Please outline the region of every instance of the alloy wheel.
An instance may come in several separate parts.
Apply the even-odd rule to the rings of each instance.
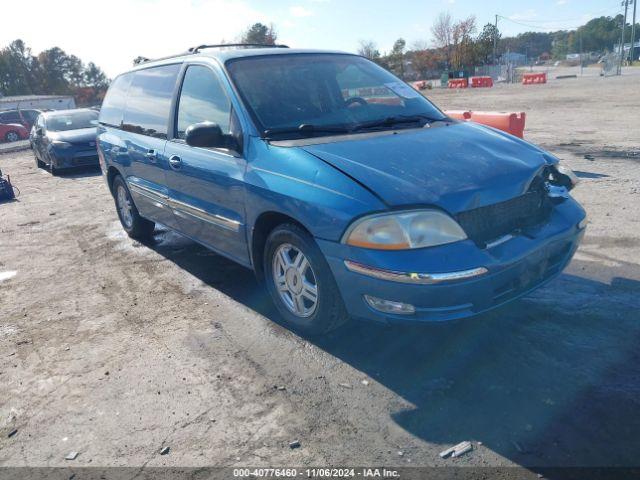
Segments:
[[[118,185],[117,192],[117,205],[123,222],[127,228],[131,228],[133,224],[132,206],[127,192],[123,185]]]
[[[273,257],[272,268],[273,279],[280,298],[289,311],[302,318],[307,318],[313,315],[318,306],[318,286],[316,276],[307,258],[300,249],[290,244],[286,243],[278,246]]]

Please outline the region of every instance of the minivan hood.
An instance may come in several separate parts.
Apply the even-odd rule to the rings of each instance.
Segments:
[[[403,131],[397,133],[350,140],[305,145],[301,148],[332,165],[368,188],[390,206],[409,206],[432,205],[437,206],[453,214],[463,211],[507,200],[526,192],[532,180],[546,165],[558,162],[555,158],[534,146],[497,130],[470,123],[457,123]]]
[[[50,139],[67,142],[74,144],[87,144],[90,142],[95,142],[97,133],[96,127],[63,131],[48,131],[47,133]]]

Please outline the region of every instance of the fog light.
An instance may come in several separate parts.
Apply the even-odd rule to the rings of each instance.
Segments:
[[[415,314],[415,307],[409,304],[387,300],[382,299],[368,295],[364,295],[366,302],[374,309],[384,313],[406,315]]]

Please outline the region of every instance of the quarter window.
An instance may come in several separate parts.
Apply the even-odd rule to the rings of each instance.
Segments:
[[[111,84],[109,89],[104,99],[101,107],[99,120],[101,123],[117,127],[121,127],[126,100],[127,91],[129,87],[133,75],[130,73],[118,76]]]
[[[136,133],[161,138],[167,138],[167,127],[171,106],[171,102],[180,65],[176,64],[149,68],[134,72],[133,79],[129,88],[123,122],[123,129]]]
[[[206,121],[217,123],[225,134],[230,133],[231,104],[217,75],[209,67],[194,65],[188,68],[185,74],[179,101],[177,120],[177,138],[184,139],[186,130],[190,125]]]

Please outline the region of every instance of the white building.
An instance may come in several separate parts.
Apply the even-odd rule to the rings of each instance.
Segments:
[[[38,109],[45,110],[49,109],[53,110],[72,109],[76,107],[74,97],[66,95],[25,95],[23,96],[12,96],[0,97],[0,111],[22,109]]]

